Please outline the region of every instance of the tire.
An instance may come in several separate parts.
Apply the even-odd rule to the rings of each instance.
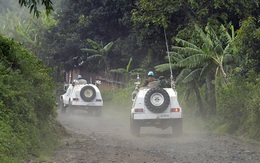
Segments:
[[[171,125],[172,129],[172,135],[176,137],[178,137],[182,135],[183,131],[183,123],[182,118],[180,119],[175,119],[173,122],[172,127]]]
[[[132,135],[135,136],[139,137],[140,135],[140,130],[141,128],[139,124],[135,121],[131,119],[130,120],[130,130]]]
[[[147,108],[152,112],[156,113],[160,113],[166,110],[170,102],[170,98],[166,90],[165,90],[161,88],[152,88],[146,93],[144,101]]]
[[[91,86],[85,86],[81,89],[80,94],[81,98],[86,102],[90,102],[91,101],[96,97],[96,93],[95,89]]]

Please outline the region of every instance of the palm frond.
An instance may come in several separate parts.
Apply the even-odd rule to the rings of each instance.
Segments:
[[[224,55],[223,59],[223,63],[231,63],[235,60],[234,56],[228,53],[229,54]]]
[[[211,53],[211,49],[209,49],[204,43],[201,48],[201,49],[205,54],[210,55]]]
[[[196,24],[195,25],[195,30],[199,33],[200,37],[208,48],[209,48],[213,47],[213,43],[211,39],[210,40],[210,36],[209,38],[202,29]],[[207,31],[207,26],[206,29]]]
[[[227,46],[225,47],[223,51],[223,55],[231,53],[233,53],[234,48],[230,45],[232,44],[227,44]]]
[[[169,54],[170,56],[175,58],[182,59],[185,57],[181,54],[173,51],[170,51]]]
[[[188,56],[178,53],[171,51],[173,52],[169,52],[170,56],[170,59],[172,63],[176,63],[181,61],[182,60],[186,57]],[[168,55],[166,58],[167,62],[168,60]]]
[[[129,61],[127,65],[126,70],[128,73],[132,62],[132,56],[129,60]]]
[[[214,51],[217,53],[212,53],[210,54],[221,55],[223,51],[223,45],[222,41],[217,34],[213,28],[209,25],[206,27],[208,28],[207,32],[208,36],[212,43],[212,46],[210,48]]]
[[[185,70],[184,68],[176,78],[176,83],[178,84],[183,83],[183,80],[187,77],[185,76],[189,76],[188,75],[191,71],[191,69],[185,68]]]
[[[196,46],[196,45],[189,42],[185,40],[179,38],[175,38],[175,40],[183,46],[186,47],[195,48],[193,49],[198,49],[200,48]]]
[[[216,66],[215,62],[211,62],[213,61],[209,62],[202,68],[200,75],[200,80],[204,79],[211,71],[212,73],[212,70],[216,68],[217,64]]]
[[[231,36],[228,31],[224,26],[225,25],[221,25],[220,28],[223,39],[225,39],[226,44],[231,44],[233,41],[235,37],[234,30],[234,28],[231,24],[230,30],[231,28]]]
[[[184,59],[176,64],[177,66],[181,67],[185,67],[192,68],[202,65],[205,61],[205,60],[209,58],[207,55],[203,54],[195,54],[191,56]]]
[[[212,53],[218,55],[222,55],[223,53],[223,46],[221,42],[215,42],[214,49],[213,50],[217,53]]]
[[[81,49],[84,53],[85,52],[93,54],[99,54],[99,51],[94,49],[83,48]]]
[[[94,54],[96,55],[92,55],[86,58],[90,59],[89,60],[100,58],[102,58],[102,55],[98,54]]]
[[[188,53],[188,56],[193,55],[195,53],[196,54],[200,53],[204,53],[205,52],[200,49],[189,47],[184,47],[172,46],[172,49],[177,53],[182,54],[186,54],[187,55]]]
[[[92,47],[93,49],[98,50],[102,49],[101,45],[100,45],[96,42],[88,38],[87,41]]]
[[[192,71],[183,79],[183,83],[185,84],[190,82],[198,80],[200,76],[201,68],[197,68],[199,69],[196,69]]]
[[[170,70],[170,68],[169,63],[164,63],[166,64],[162,64],[155,66],[155,70],[159,72],[171,71]],[[174,69],[176,66],[173,64],[171,64],[172,69]]]
[[[106,51],[109,51],[112,47],[114,43],[112,42],[108,43],[103,49]]]

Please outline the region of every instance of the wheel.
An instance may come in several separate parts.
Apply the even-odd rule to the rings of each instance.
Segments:
[[[85,101],[88,102],[92,101],[96,96],[96,93],[95,89],[91,86],[85,86],[81,89],[80,94],[81,98]]]
[[[100,107],[96,107],[95,110],[95,116],[100,117],[102,114],[102,108]]]
[[[182,118],[180,119],[175,119],[172,125],[172,132],[173,136],[181,136],[183,132],[183,125]]]
[[[148,109],[152,112],[156,113],[160,113],[166,110],[170,102],[170,98],[166,90],[165,90],[161,88],[152,88],[146,93],[145,98],[145,104]]]
[[[135,121],[131,119],[130,120],[130,130],[132,135],[139,137],[140,135],[140,130],[141,128],[139,124]]]

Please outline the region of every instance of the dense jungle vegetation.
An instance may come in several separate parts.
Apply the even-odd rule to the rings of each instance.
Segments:
[[[260,14],[260,0],[225,0],[209,1],[185,0],[156,0],[152,1],[144,0],[59,0],[55,1],[47,0],[37,1],[22,0],[18,2],[14,0],[5,0],[0,2],[0,69],[0,158],[4,160],[23,160],[30,156],[39,156],[42,149],[56,142],[55,125],[56,110],[55,105],[55,85],[64,82],[64,72],[77,68],[84,69],[91,73],[105,74],[108,78],[115,74],[121,77],[123,83],[135,78],[138,72],[143,80],[147,71],[153,70],[156,76],[164,75],[166,77],[170,77],[169,60],[171,65],[173,74],[179,94],[183,99],[181,104],[186,113],[193,116],[197,116],[206,121],[210,130],[260,141]],[[165,35],[169,46],[169,58],[167,54]],[[44,142],[41,140],[49,140],[49,142]]]

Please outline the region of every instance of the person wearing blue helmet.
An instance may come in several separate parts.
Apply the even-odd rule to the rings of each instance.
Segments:
[[[153,71],[149,71],[147,75],[148,75],[148,77],[145,81],[144,85],[142,86],[146,86],[151,82],[156,81],[156,79],[155,79]]]
[[[87,84],[87,81],[85,79],[84,80],[80,74],[78,76],[78,80],[79,84]]]

